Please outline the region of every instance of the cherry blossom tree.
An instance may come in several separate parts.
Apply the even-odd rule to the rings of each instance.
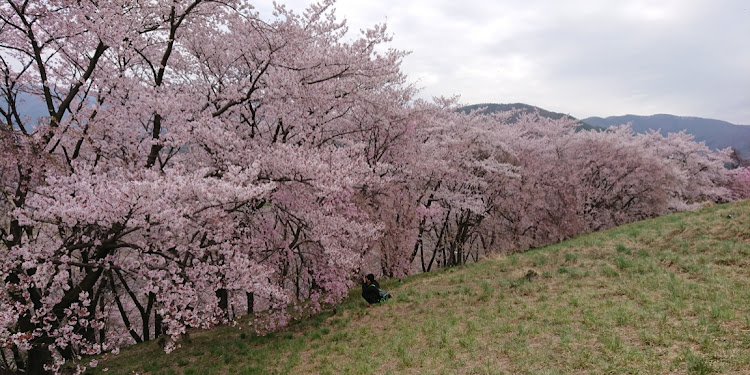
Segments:
[[[335,18],[330,0],[312,6],[301,15],[277,5],[273,20],[264,22],[247,1],[121,2],[9,1],[0,6],[2,118],[2,245],[0,335],[3,370],[31,373],[55,371],[61,363],[167,333],[176,338],[188,327],[208,327],[252,309],[256,297],[278,307],[295,300],[311,301],[313,309],[342,299],[352,284],[351,274],[372,242],[381,235],[382,226],[360,208],[362,187],[379,184],[378,164],[405,133],[409,112],[405,106],[414,92],[398,69],[404,53],[392,50],[378,53],[377,46],[390,41],[384,26],[377,26],[346,42],[346,25]],[[36,120],[24,116],[21,101],[33,95],[45,102],[47,115]]]
[[[437,112],[432,122],[440,127],[426,129],[424,145],[430,148],[429,153],[444,161],[442,168],[432,171],[430,178],[440,183],[433,186],[430,192],[430,201],[424,203],[424,208],[430,216],[419,229],[422,234],[422,240],[418,245],[420,261],[423,271],[429,270],[435,261],[439,267],[463,264],[470,260],[475,260],[482,254],[496,248],[497,230],[490,219],[497,207],[511,192],[509,188],[519,177],[515,156],[509,152],[506,143],[512,136],[507,127],[501,126],[514,114],[505,113],[490,117],[461,113],[448,106],[449,114]],[[429,261],[425,260],[425,254],[429,254]],[[433,248],[428,252],[427,245]]]
[[[743,199],[750,198],[750,167],[746,167],[744,168],[739,168],[734,171],[734,175],[731,183],[730,184],[730,189],[735,199]]]
[[[503,144],[494,146],[493,150],[505,150],[507,156],[503,159],[512,165],[518,177],[491,184],[496,187],[492,198],[482,195],[486,202],[493,202],[481,217],[494,241],[495,252],[498,248],[516,251],[530,247],[546,245],[580,233],[593,231],[686,208],[704,200],[725,201],[733,199],[728,187],[732,180],[732,173],[724,167],[727,151],[713,152],[684,133],[674,134],[663,137],[656,132],[645,135],[637,135],[627,126],[601,132],[576,131],[577,123],[570,119],[550,120],[533,113],[507,118],[488,119],[494,122],[494,127],[506,130],[492,134],[494,138],[503,140]],[[460,181],[469,181],[464,175]]]
[[[652,153],[641,144],[628,126],[601,132],[580,132],[575,134],[568,145],[568,158],[575,169],[579,188],[576,192],[579,204],[578,211],[587,225],[586,231],[598,230],[631,221],[653,217],[666,212],[669,197],[667,188],[675,183],[675,177],[659,156]]]
[[[675,210],[685,209],[705,201],[718,202],[725,202],[732,199],[731,192],[728,187],[731,182],[732,174],[726,167],[731,162],[731,149],[726,149],[715,152],[710,150],[703,142],[695,142],[693,136],[685,132],[673,133],[663,136],[655,131],[640,136],[645,147],[658,155],[673,171],[677,178],[676,183],[668,187],[670,192],[670,209]]]

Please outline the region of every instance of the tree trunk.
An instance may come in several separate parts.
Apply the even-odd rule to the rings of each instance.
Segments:
[[[162,317],[155,310],[154,315],[154,338],[156,338],[163,334],[164,332],[162,325]]]
[[[219,299],[218,307],[224,312],[224,315],[227,320],[229,318],[228,301],[228,293],[227,289],[221,288],[216,291],[216,295]]]
[[[250,292],[248,293],[246,293],[247,301],[247,310],[248,314],[250,314],[254,313],[254,293]]]
[[[44,370],[44,365],[52,365],[52,356],[47,344],[41,341],[32,340],[32,348],[28,351],[27,366],[25,374],[32,375],[45,375],[51,372]]]

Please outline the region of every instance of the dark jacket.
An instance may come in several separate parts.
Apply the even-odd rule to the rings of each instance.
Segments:
[[[380,290],[378,282],[376,281],[369,283],[362,283],[362,297],[370,304],[379,303],[381,296],[380,298],[379,290]]]

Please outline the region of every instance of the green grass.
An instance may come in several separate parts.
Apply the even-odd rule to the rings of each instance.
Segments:
[[[579,236],[563,243],[508,256],[494,256],[474,264],[408,277],[401,284],[389,279],[382,283],[395,297],[384,304],[366,308],[356,288],[335,314],[329,311],[294,323],[283,331],[265,336],[254,335],[247,325],[191,332],[192,341],[167,356],[152,342],[123,349],[119,355],[111,355],[91,373],[112,374],[386,374],[571,374],[587,373],[640,374],[670,373],[691,374],[750,373],[750,200],[634,223],[603,232]],[[531,269],[539,275],[529,281],[524,275]]]

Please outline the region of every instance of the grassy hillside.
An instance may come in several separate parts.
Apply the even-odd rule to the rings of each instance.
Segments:
[[[285,331],[263,337],[250,335],[247,327],[227,327],[192,333],[192,341],[167,356],[153,343],[128,348],[98,365],[96,373],[107,367],[109,373],[190,374],[459,374],[674,373],[679,374],[750,373],[750,200],[635,223],[520,254],[487,259],[476,264],[410,277],[400,284],[393,280],[382,283],[396,297],[382,305],[367,308],[356,289],[338,309],[294,324]],[[537,276],[525,277],[531,269]]]

